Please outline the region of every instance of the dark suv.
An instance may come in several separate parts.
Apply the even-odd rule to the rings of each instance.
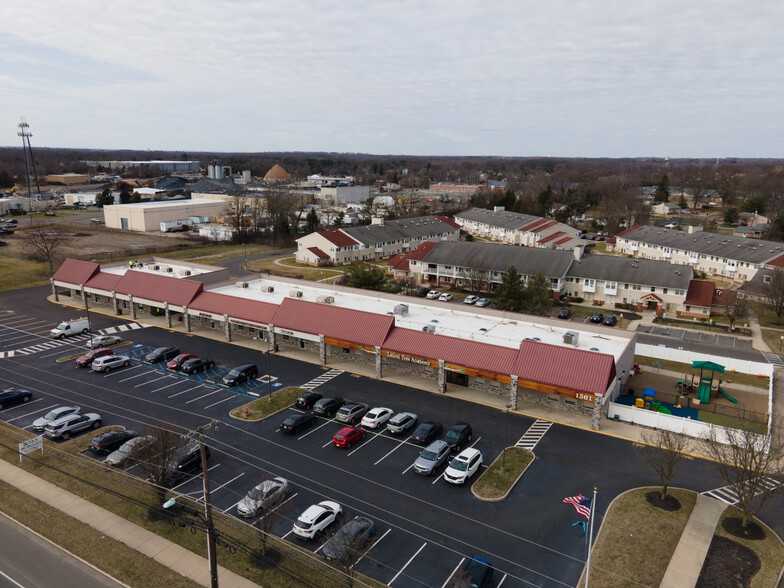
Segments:
[[[180,354],[179,348],[175,347],[160,347],[145,356],[143,362],[146,364],[153,364],[172,359]]]
[[[451,452],[457,452],[463,449],[472,439],[472,428],[470,424],[462,422],[458,422],[449,429],[446,434],[445,439],[450,448]]]
[[[167,482],[170,486],[190,473],[201,469],[201,457],[199,444],[194,442],[181,449],[169,464],[167,474]],[[205,447],[205,457],[210,458],[210,451],[208,447]]]
[[[343,406],[344,402],[342,398],[322,398],[313,405],[313,412],[318,415],[331,417]]]
[[[223,377],[222,381],[222,385],[229,387],[235,386],[247,381],[251,381],[257,377],[259,373],[258,368],[255,364],[244,364],[234,368]]]

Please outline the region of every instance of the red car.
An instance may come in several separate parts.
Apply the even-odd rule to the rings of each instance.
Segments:
[[[187,360],[198,358],[198,356],[194,354],[188,353],[184,353],[179,355],[178,355],[167,363],[167,369],[175,371],[180,370],[184,362],[189,361]]]
[[[349,448],[354,444],[360,442],[367,433],[364,429],[357,427],[344,427],[335,434],[332,441],[333,445],[340,447]]]
[[[76,359],[76,367],[86,367],[91,365],[96,358],[100,357],[114,354],[113,350],[108,348],[100,348],[90,351],[84,355]]]

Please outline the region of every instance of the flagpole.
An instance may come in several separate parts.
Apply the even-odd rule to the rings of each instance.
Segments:
[[[589,588],[590,562],[592,547],[594,512],[596,501],[597,489],[598,488],[594,487],[594,491],[593,498],[591,505],[590,516],[590,526],[588,544],[588,552],[586,564],[586,573],[585,588]]]

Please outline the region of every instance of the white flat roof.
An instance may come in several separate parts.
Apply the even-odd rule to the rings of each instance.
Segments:
[[[113,206],[144,208],[161,207],[171,207],[173,208],[216,203],[225,204],[225,200],[216,200],[199,198],[197,199],[175,200],[171,201],[166,200],[162,201],[143,202],[122,204]]]
[[[301,300],[315,302],[319,296],[334,296],[334,306],[380,314],[393,314],[394,307],[399,304],[408,304],[408,316],[395,315],[395,325],[421,331],[425,325],[434,325],[438,334],[516,349],[520,347],[523,340],[537,338],[543,342],[566,347],[575,347],[563,343],[563,336],[568,331],[578,333],[578,349],[593,350],[612,355],[618,362],[634,334],[613,328],[512,313],[489,312],[456,302],[441,303],[413,297],[389,295],[375,296],[369,291],[365,294],[359,291],[339,289],[326,285],[316,286],[311,282],[299,281],[295,283],[269,278],[242,278],[237,280],[248,282],[248,288],[238,288],[235,282],[224,283],[208,287],[209,291],[265,302],[280,304],[292,290],[302,291]],[[274,286],[274,292],[262,292],[262,286]]]
[[[181,278],[188,277],[181,274],[181,271],[187,270],[191,272],[190,276],[197,275],[207,274],[224,268],[212,268],[208,266],[195,266],[190,264],[184,263],[179,264],[175,262],[173,264],[170,260],[139,263],[133,269],[127,263],[124,265],[104,266],[100,267],[102,272],[123,276],[129,269],[136,271],[170,277]],[[168,267],[172,267],[172,272],[151,269],[151,267],[156,265],[160,268]]]

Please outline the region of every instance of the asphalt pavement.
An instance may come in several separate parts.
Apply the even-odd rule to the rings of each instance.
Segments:
[[[251,275],[257,275],[257,273],[245,271],[241,266],[245,263],[246,258],[244,256],[229,259],[219,262],[216,265],[229,269],[231,278],[235,278]],[[284,255],[293,255],[297,253],[295,248],[290,250],[276,250],[247,256],[247,261],[251,261]]]

